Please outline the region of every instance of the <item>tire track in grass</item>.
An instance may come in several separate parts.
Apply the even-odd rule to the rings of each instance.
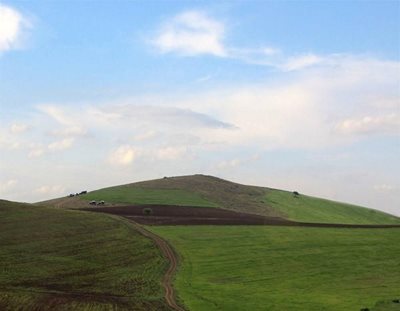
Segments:
[[[149,238],[155,242],[155,243],[160,249],[162,253],[167,259],[170,263],[169,267],[165,274],[162,282],[165,292],[165,298],[167,303],[173,310],[180,311],[185,311],[185,309],[178,305],[176,301],[176,295],[174,289],[172,285],[172,281],[177,269],[178,263],[178,259],[174,251],[167,241],[155,234],[149,231],[137,223],[132,221],[131,222],[137,230],[140,233],[144,236]]]

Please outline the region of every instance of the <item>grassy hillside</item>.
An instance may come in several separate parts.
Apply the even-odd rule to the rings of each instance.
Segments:
[[[153,189],[125,186],[119,186],[115,187],[107,188],[91,192],[81,197],[87,200],[104,200],[108,202],[131,204],[160,204],[190,206],[216,207],[216,204],[202,197],[200,194],[182,189]]]
[[[0,200],[0,310],[169,310],[164,303],[160,281],[167,266],[158,249],[151,241],[137,233],[126,221],[113,218],[105,215],[39,207]]]
[[[304,195],[294,196],[292,192],[277,190],[269,190],[264,196],[264,202],[275,209],[286,215],[287,219],[306,222],[348,223],[365,224],[369,224],[373,223],[377,224],[400,223],[400,218],[375,210],[348,204],[335,202],[329,200],[321,199]]]
[[[374,307],[370,308],[370,311],[400,311],[400,303],[394,302],[392,301],[394,300],[390,300],[386,301],[381,301],[377,303],[376,304]]]
[[[189,205],[201,207],[218,207],[236,211],[268,216],[288,218],[292,220],[308,222],[342,223],[355,224],[385,224],[400,223],[400,218],[377,211],[342,203],[325,200],[302,195],[296,198],[289,192],[260,187],[243,185],[210,176],[199,175],[172,177],[141,182],[93,191],[78,198],[63,198],[43,203],[50,206],[67,207],[71,208],[88,206],[88,200],[104,200],[109,203],[122,204],[155,204],[178,205]]]
[[[317,311],[358,311],[362,308],[371,308],[379,301],[388,301],[400,297],[400,229],[332,229],[310,228],[228,226],[184,227],[151,227],[151,230],[168,239],[181,255],[183,261],[175,283],[181,299],[190,310],[202,311],[222,310]],[[399,310],[395,304],[378,304],[374,310]]]

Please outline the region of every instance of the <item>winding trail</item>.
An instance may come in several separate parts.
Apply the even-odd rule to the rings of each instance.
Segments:
[[[144,236],[149,238],[154,241],[159,248],[160,248],[163,255],[167,258],[170,263],[169,267],[163,278],[162,285],[165,290],[165,298],[167,303],[173,310],[180,311],[185,311],[185,309],[179,306],[176,301],[176,297],[174,289],[172,285],[172,281],[178,265],[178,259],[174,251],[167,241],[155,234],[149,231],[142,226],[132,220],[131,222],[137,230],[140,233]]]

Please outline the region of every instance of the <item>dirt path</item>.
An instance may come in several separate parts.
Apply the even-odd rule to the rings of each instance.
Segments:
[[[167,241],[166,241],[159,236],[147,230],[137,223],[132,221],[136,229],[144,236],[149,238],[153,240],[161,250],[163,254],[168,260],[171,263],[163,279],[162,284],[165,290],[165,298],[169,306],[174,310],[181,311],[186,311],[176,303],[176,296],[172,285],[172,281],[178,265],[178,259],[174,251]]]

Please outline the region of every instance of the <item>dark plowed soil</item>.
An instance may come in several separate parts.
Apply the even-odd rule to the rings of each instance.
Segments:
[[[115,215],[123,216],[138,223],[148,225],[268,225],[322,227],[360,228],[385,228],[400,227],[400,225],[360,225],[338,224],[314,223],[308,223],[296,222],[277,217],[268,217],[251,214],[241,213],[231,211],[217,208],[195,207],[185,206],[157,205],[136,205],[134,206],[96,207],[80,209],[82,210],[107,213]],[[151,208],[151,215],[144,215],[144,208]]]

